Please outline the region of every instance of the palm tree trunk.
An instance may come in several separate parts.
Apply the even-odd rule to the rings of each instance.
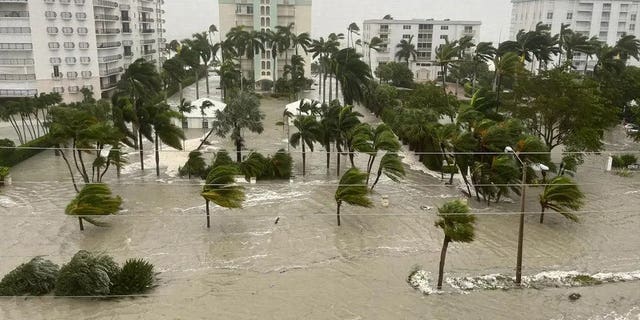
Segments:
[[[337,77],[337,73],[335,76],[336,77],[335,80],[335,87],[336,99],[339,99],[338,93],[339,89],[339,82]],[[347,102],[343,101],[343,104]],[[343,95],[344,96],[344,93],[343,91]],[[343,99],[345,98],[343,97]]]
[[[544,219],[545,207],[543,206],[541,206],[540,222],[540,224],[543,224],[544,223]]]
[[[69,171],[73,186],[76,192],[78,193],[80,192],[77,186],[77,184],[75,180],[74,174],[72,170],[71,166],[63,150],[58,147],[58,151],[62,156]]]
[[[83,218],[82,217],[78,217],[79,225],[80,230],[83,231],[84,231],[83,220]]]
[[[209,78],[208,67],[209,66],[205,65],[205,70],[206,86],[206,90],[208,96],[210,93],[209,82]]]
[[[182,82],[178,82],[179,90],[179,103],[182,103],[183,97],[183,87]]]
[[[326,103],[326,83],[328,70],[326,70],[326,66],[324,66],[323,79],[323,94],[322,92],[323,98],[323,103]]]
[[[378,182],[380,177],[381,177],[382,172],[382,168],[380,167],[377,174],[376,178],[371,187],[370,191],[373,191],[374,188]]]
[[[341,225],[340,212],[341,205],[342,201],[340,200],[338,200],[337,203],[337,225],[339,226]]]
[[[370,180],[370,176],[372,168],[373,165],[376,157],[375,155],[370,155],[370,157],[367,166],[367,177],[366,182],[367,186]]]
[[[326,152],[326,163],[327,173],[329,173],[330,167],[331,150],[331,146],[332,145],[328,144]]]
[[[440,290],[442,289],[443,278],[444,268],[446,256],[447,251],[450,240],[448,236],[445,236],[443,243],[440,259],[439,268],[438,280],[437,285],[437,289]]]
[[[142,133],[139,129],[138,131],[139,149],[140,160],[141,166],[141,170],[145,171],[144,170],[144,155],[143,138]]]
[[[199,77],[197,68],[194,68],[195,77],[196,87],[196,99],[199,99]]]
[[[206,204],[206,216],[207,224],[207,228],[210,228],[210,213],[209,204],[209,200],[205,200]]]
[[[237,159],[237,163],[240,163],[242,160],[242,154],[241,145],[242,145],[240,140],[238,139],[235,141],[236,145]]]
[[[303,140],[302,143],[302,156],[303,172],[303,176],[307,175],[306,174],[306,159],[305,144]]]
[[[333,88],[333,83],[332,85],[333,79],[331,73],[329,76],[329,102],[333,101],[332,100],[333,94],[332,96],[333,90],[332,92]]]
[[[159,165],[159,140],[157,132],[155,134],[155,155],[156,169],[156,173],[158,177],[160,176]]]
[[[337,176],[340,176],[340,150],[337,150],[337,159],[336,163],[337,167]]]

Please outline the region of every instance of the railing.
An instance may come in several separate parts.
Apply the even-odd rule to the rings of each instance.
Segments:
[[[27,11],[0,11],[0,18],[22,18],[29,17],[29,12]]]
[[[124,71],[124,68],[122,67],[117,67],[117,68],[102,70],[100,70],[100,76],[103,77],[109,76],[115,74],[120,73]]]
[[[122,43],[118,41],[119,42],[108,42],[98,43],[97,46],[98,49],[103,49],[120,47],[122,44]]]
[[[151,18],[142,18],[141,17],[140,22],[145,23],[153,23],[155,20]]]
[[[148,55],[157,53],[157,50],[153,49],[149,50],[145,50],[143,54],[146,55]]]
[[[35,89],[0,89],[0,96],[5,97],[31,97],[37,94],[37,90]]]
[[[155,33],[155,29],[142,29],[141,32],[144,33],[148,34],[153,33]]]
[[[120,29],[114,28],[98,28],[100,29],[96,29],[96,34],[99,35],[113,35],[118,34],[120,33]]]
[[[0,74],[0,81],[19,81],[34,80],[36,79],[35,74]]]
[[[0,65],[6,65],[4,66],[10,65],[14,66],[30,65],[34,65],[34,60],[32,59],[0,59]]]
[[[58,73],[57,76],[54,72],[53,74],[52,72],[51,77],[54,80],[61,80],[63,78],[63,74],[62,73]]]
[[[94,6],[103,7],[113,8],[117,8],[118,7],[118,3],[113,1],[101,0],[95,0],[94,2]]]
[[[30,51],[34,48],[33,47],[31,43],[0,43],[0,50],[26,50]]]
[[[117,86],[118,82],[111,82],[107,83],[101,83],[100,86],[102,90],[107,90],[115,88]]]
[[[121,18],[119,16],[115,15],[99,14],[95,14],[94,16],[95,20],[102,20],[113,21],[117,21]]]
[[[122,59],[122,54],[116,54],[118,55],[113,55],[101,57],[98,58],[99,63],[106,63],[116,61]]]

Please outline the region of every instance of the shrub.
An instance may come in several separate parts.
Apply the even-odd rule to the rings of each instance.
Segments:
[[[54,289],[59,270],[58,266],[50,261],[46,260],[41,257],[37,257],[26,263],[22,264],[3,277],[0,283],[0,296],[42,295],[49,293]]]
[[[285,152],[284,149],[280,149],[273,157],[269,157],[267,165],[262,175],[257,178],[260,179],[290,179],[293,166],[293,160],[290,154]]]
[[[216,153],[215,158],[212,164],[212,167],[215,167],[223,165],[235,165],[236,163],[232,159],[227,151],[223,149],[221,149]]]
[[[145,292],[152,288],[155,282],[154,267],[152,264],[142,259],[131,259],[126,261],[119,273],[115,276],[110,294],[113,295],[121,295],[140,294]]]
[[[0,181],[4,181],[4,178],[9,175],[9,168],[7,167],[0,167]]]
[[[82,250],[73,256],[70,262],[64,265],[60,270],[55,286],[55,295],[60,296],[96,296],[109,295],[113,281],[120,271],[118,266],[111,257],[106,255],[95,254]]]
[[[623,165],[625,168],[629,166],[629,165],[633,165],[637,163],[637,159],[638,160],[636,156],[632,154],[624,154],[620,156],[620,160],[622,161]]]
[[[252,152],[240,165],[240,171],[245,175],[245,179],[248,180],[252,177],[260,177],[265,172],[265,168],[268,166],[269,160],[261,154],[257,152]]]
[[[14,149],[0,149],[0,166],[4,166],[11,167],[16,165],[43,151],[43,149],[29,149],[32,148],[43,148],[52,147],[54,143],[52,143],[47,135],[36,139],[35,139],[20,146],[26,148]]]
[[[612,167],[615,168],[620,168],[624,167],[624,164],[621,158],[622,157],[617,156],[613,155],[615,156],[612,156]]]

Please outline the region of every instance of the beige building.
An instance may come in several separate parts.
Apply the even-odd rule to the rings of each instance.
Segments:
[[[231,28],[242,25],[257,31],[275,30],[275,26],[287,26],[291,23],[294,23],[293,33],[298,34],[305,32],[311,33],[311,16],[312,0],[219,0],[220,24],[220,34],[223,38]],[[285,52],[280,53],[275,61],[271,56],[271,52],[267,51],[257,56],[253,61],[243,58],[241,62],[243,76],[250,78],[252,74],[256,81],[267,79],[274,81],[283,75],[285,63]],[[299,49],[299,53],[305,58],[305,76],[310,77],[311,57]],[[289,58],[296,53],[292,47],[286,54]],[[274,69],[278,75],[272,75]]]
[[[163,59],[162,52],[159,48],[164,48],[162,9],[163,0],[0,0],[0,97],[27,97],[40,93],[59,92],[67,102],[82,100],[80,89],[87,88],[92,89],[96,97],[108,96],[129,64],[139,58],[147,59],[159,66]]]

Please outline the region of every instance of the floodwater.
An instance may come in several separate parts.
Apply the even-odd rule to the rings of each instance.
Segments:
[[[462,196],[460,190],[418,170],[410,170],[401,185],[383,178],[371,196],[376,206],[373,210],[344,206],[341,228],[336,226],[334,193],[336,185],[335,158],[331,164],[331,172],[327,174],[322,149],[309,155],[308,176],[301,177],[300,153],[294,154],[297,175],[292,182],[268,181],[246,186],[247,202],[242,210],[229,210],[213,207],[212,228],[206,229],[200,181],[174,178],[175,166],[186,160],[186,154],[164,150],[161,155],[161,177],[156,177],[150,152],[144,173],[137,169],[137,155],[131,155],[129,166],[118,179],[112,171],[107,180],[114,192],[124,198],[123,213],[107,218],[112,227],[102,229],[89,225],[80,233],[76,219],[64,215],[64,208],[74,194],[63,160],[47,150],[13,169],[14,185],[3,188],[0,197],[0,275],[39,254],[61,265],[80,249],[107,252],[120,262],[131,257],[143,257],[151,261],[158,270],[159,286],[147,297],[112,300],[43,297],[0,299],[0,319],[640,319],[640,283],[629,282],[579,288],[559,288],[538,290],[476,291],[464,295],[449,288],[443,294],[424,296],[405,282],[414,265],[436,273],[443,233],[434,226],[436,206]],[[625,178],[603,172],[604,156],[589,156],[576,177],[588,197],[580,223],[573,223],[554,213],[547,214],[544,225],[539,224],[537,215],[526,216],[524,252],[524,274],[561,270],[626,272],[640,269],[640,218],[637,209],[640,204],[640,176]],[[514,272],[518,219],[518,201],[487,205],[469,200],[478,215],[476,242],[450,245],[446,268],[447,275],[464,276]],[[262,108],[267,115],[263,135],[246,134],[248,147],[268,154],[287,146],[282,127],[275,125],[282,113],[283,100],[263,99]],[[608,136],[607,150],[638,150],[638,145],[627,140],[619,128]],[[537,188],[530,188],[526,211],[536,212]],[[215,137],[213,148],[233,149],[230,140]],[[583,298],[571,303],[567,295],[578,292]],[[388,209],[380,205],[383,194],[391,199]],[[191,139],[202,135],[201,129],[188,132]],[[407,168],[421,168],[407,157]],[[356,162],[361,168],[367,160],[360,156]]]

